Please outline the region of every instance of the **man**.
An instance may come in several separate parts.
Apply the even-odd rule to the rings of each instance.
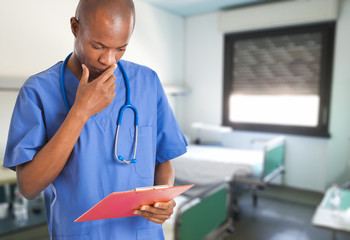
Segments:
[[[80,0],[75,17],[71,18],[71,29],[75,38],[73,54],[69,58],[61,76],[62,61],[47,70],[29,78],[21,89],[12,117],[4,162],[4,166],[16,170],[19,189],[26,198],[32,199],[44,190],[46,212],[51,239],[164,239],[161,224],[171,216],[175,201],[157,203],[152,206],[144,206],[134,212],[140,216],[123,218],[74,223],[75,219],[102,199],[112,192],[130,190],[136,187],[166,184],[172,186],[174,181],[174,172],[170,160],[186,152],[186,141],[174,117],[156,73],[148,68],[129,62],[121,60],[133,31],[135,20],[135,12],[132,0]],[[118,162],[115,150],[127,159],[131,159],[135,141],[134,113],[128,108],[124,113],[119,133],[117,147],[115,145],[116,124],[120,108],[125,104],[126,89],[120,67],[115,67],[118,60],[123,65],[130,80],[131,101],[138,111],[139,123],[136,163],[127,164]],[[67,95],[67,111],[62,93]],[[63,91],[59,84],[63,75]]]

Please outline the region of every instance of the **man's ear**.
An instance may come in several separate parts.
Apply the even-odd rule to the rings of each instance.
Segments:
[[[74,17],[73,16],[70,20],[71,28],[71,30],[74,36],[77,37],[77,34],[80,28],[79,22],[78,19],[77,19]]]

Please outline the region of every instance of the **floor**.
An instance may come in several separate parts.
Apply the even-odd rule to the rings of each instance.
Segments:
[[[255,209],[252,205],[252,198],[250,194],[242,196],[239,200],[239,205],[241,212],[238,220],[234,224],[235,231],[229,236],[225,237],[225,240],[329,240],[333,239],[342,240],[350,240],[350,233],[337,232],[335,239],[332,231],[315,227],[311,223],[312,218],[317,205],[319,204],[322,198],[322,194],[284,188],[271,187],[263,192],[259,191],[258,205]]]
[[[0,237],[0,240],[50,240],[50,237],[48,232],[48,228],[46,224],[33,228],[32,229],[19,232],[9,235]]]

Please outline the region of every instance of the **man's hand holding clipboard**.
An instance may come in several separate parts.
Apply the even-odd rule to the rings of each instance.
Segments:
[[[157,212],[157,208],[163,209],[168,207],[169,201],[191,188],[194,184],[190,185],[178,186],[173,187],[159,186],[155,186],[144,188],[138,188],[131,191],[111,193],[73,222],[78,222],[113,218],[137,216],[138,215],[145,217],[147,219],[151,219],[153,214]]]
[[[144,205],[139,207],[141,208],[133,210],[134,214],[135,214],[139,215],[150,221],[161,224],[165,222],[172,214],[173,213],[173,209],[176,205],[176,203],[173,199],[169,201],[165,202],[157,202],[151,205]],[[154,189],[169,188],[169,185],[158,185],[156,186],[146,187],[136,188],[135,191],[141,191],[145,190]]]

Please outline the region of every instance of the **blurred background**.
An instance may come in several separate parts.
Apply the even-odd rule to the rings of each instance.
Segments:
[[[231,227],[223,230],[226,239],[350,239],[350,220],[345,221],[350,213],[345,214],[348,206],[342,201],[344,216],[338,218],[340,227],[317,223],[315,215],[332,186],[343,187],[343,196],[348,196],[344,184],[350,180],[350,111],[348,105],[350,101],[350,66],[350,0],[181,0],[176,1],[156,0],[135,0],[136,12],[136,28],[123,58],[152,68],[158,73],[176,117],[190,145],[215,146],[221,148],[262,152],[262,161],[266,160],[267,149],[265,143],[282,136],[284,148],[280,171],[271,180],[263,182],[263,186],[243,183],[249,188],[235,187],[233,172],[229,172],[229,182],[227,214],[224,221]],[[29,76],[44,70],[65,58],[73,50],[73,36],[70,30],[70,17],[74,16],[77,0],[38,0],[34,1],[16,0],[8,1],[0,0],[0,110],[0,159],[3,159],[12,111],[20,87]],[[0,198],[0,239],[49,239],[42,197],[26,203],[16,191],[15,172],[2,168],[0,176],[1,191]],[[13,214],[16,201],[25,206],[27,213],[19,213],[21,220]],[[258,204],[251,204],[250,193],[263,187],[264,191],[258,191],[259,199]],[[173,226],[168,229],[167,239],[182,238],[174,231],[180,231]],[[180,177],[182,171],[188,170],[187,161],[174,166]],[[213,231],[207,233],[192,233],[192,239],[200,239]],[[194,165],[200,170],[189,174],[201,174],[207,166]],[[200,193],[208,193],[212,188],[205,186]],[[222,153],[212,150],[211,154],[218,156]],[[217,230],[223,223],[219,222],[213,229]],[[223,153],[224,158],[229,159],[229,153]],[[335,222],[332,217],[325,222]],[[213,175],[221,175],[220,170]],[[179,179],[180,184],[187,179]],[[235,207],[241,210],[234,212]],[[201,158],[197,155],[191,158]]]

